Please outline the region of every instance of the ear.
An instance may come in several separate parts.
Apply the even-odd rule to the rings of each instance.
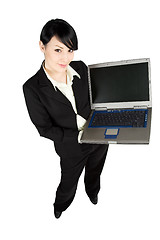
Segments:
[[[43,43],[41,42],[43,41],[39,41],[39,45],[40,49],[44,54],[45,52],[45,47]]]

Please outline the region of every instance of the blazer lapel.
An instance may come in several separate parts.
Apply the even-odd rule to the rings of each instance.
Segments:
[[[82,93],[81,88],[81,79],[80,79],[76,76],[74,76],[72,87],[74,94],[76,103],[77,111],[79,110],[79,103],[81,98],[83,97],[81,93]]]
[[[69,106],[71,106],[71,105],[70,101],[66,98],[58,88],[56,88],[56,91],[53,85],[49,79],[47,77],[44,71],[42,65],[40,69],[38,72],[38,74],[39,86],[44,93],[50,97],[51,97],[60,102]]]
[[[77,111],[79,111],[79,106],[80,100],[82,97],[82,93],[81,89],[82,85],[81,86],[82,82],[80,81],[82,81],[80,77],[80,79],[76,76],[74,76],[73,81],[72,88],[74,93],[76,104]],[[74,62],[74,61],[70,63],[71,67],[82,77],[80,73],[80,69],[79,64],[76,63],[78,62]]]

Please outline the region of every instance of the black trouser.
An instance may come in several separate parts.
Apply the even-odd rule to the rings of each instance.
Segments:
[[[98,193],[100,189],[100,176],[105,162],[106,156],[108,149],[108,145],[94,144],[81,144],[81,149],[83,153],[81,157],[71,158],[61,158],[61,180],[59,185],[57,189],[55,202],[54,206],[57,211],[64,211],[69,207],[73,200],[75,195],[79,178],[85,166],[85,176],[84,180],[85,184],[85,189],[88,196],[89,197],[95,197]]]

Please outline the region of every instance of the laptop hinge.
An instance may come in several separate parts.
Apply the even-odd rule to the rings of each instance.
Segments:
[[[132,108],[137,109],[145,109],[149,108],[145,105],[140,105],[142,106],[135,106]]]
[[[93,110],[98,111],[106,111],[107,109],[107,107],[97,107]]]

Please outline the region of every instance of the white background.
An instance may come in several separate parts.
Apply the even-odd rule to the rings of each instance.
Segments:
[[[60,239],[73,240],[78,239],[138,240],[160,240],[160,175],[159,138],[160,132],[158,116],[160,119],[159,106],[159,81],[160,47],[159,24],[160,18],[158,1],[136,0],[132,1],[122,0],[77,1],[73,0],[46,1],[24,1],[16,0],[14,1],[6,1],[1,4],[0,35],[1,70],[0,89],[0,133],[1,137],[0,182],[0,238],[4,240],[9,239],[23,240],[36,239],[41,240]],[[56,189],[58,185],[60,176],[59,158],[54,151],[53,142],[40,137],[34,126],[30,121],[24,100],[22,89],[23,83],[39,69],[43,58],[38,46],[40,32],[44,24],[52,18],[62,18],[69,22],[76,30],[79,41],[79,49],[75,56],[75,60],[81,59],[87,64],[111,61],[150,57],[151,63],[153,106],[151,140],[149,145],[111,145],[108,154],[102,177],[98,206],[93,206],[84,192],[83,173],[80,179],[75,200],[67,211],[63,213],[60,219],[54,219],[53,205]]]

